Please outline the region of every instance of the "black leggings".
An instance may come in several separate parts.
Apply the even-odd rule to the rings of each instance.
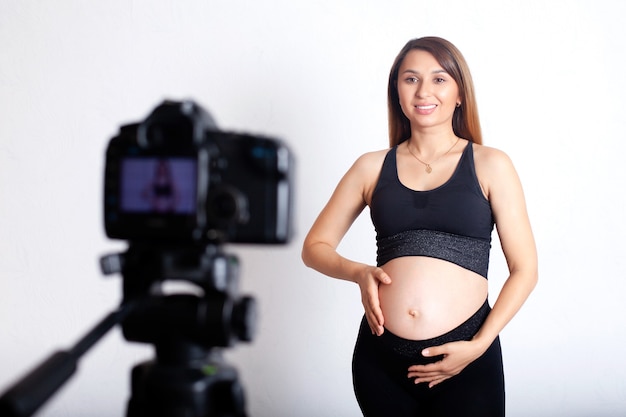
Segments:
[[[362,320],[353,356],[353,381],[355,393],[361,410],[366,417],[416,417],[420,416],[457,417],[504,417],[505,400],[503,367],[500,342],[498,337],[482,356],[470,364],[459,374],[431,388],[425,383],[415,384],[413,378],[408,378],[408,367],[412,365],[432,363],[441,359],[441,357],[427,358],[421,355],[422,349],[454,341],[469,340],[475,335],[489,313],[490,308],[487,302],[471,317],[465,323],[445,334],[432,339],[416,341],[401,338],[385,330],[382,336],[373,336],[365,318]]]

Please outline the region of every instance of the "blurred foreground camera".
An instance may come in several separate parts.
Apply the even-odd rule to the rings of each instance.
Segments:
[[[110,141],[106,155],[104,208],[106,233],[109,237],[134,241],[140,240],[189,242],[286,243],[291,233],[291,172],[293,163],[290,152],[284,144],[277,140],[263,137],[219,131],[209,113],[191,101],[178,102],[165,102],[156,108],[144,122],[122,126],[119,134]]]
[[[126,341],[154,344],[156,357],[133,368],[131,375],[131,390],[126,417],[246,417],[243,386],[239,383],[237,370],[223,360],[222,350],[240,341],[251,342],[255,334],[257,308],[254,298],[238,294],[240,264],[237,257],[223,252],[222,243],[284,244],[289,242],[292,232],[292,157],[287,147],[276,139],[219,131],[209,113],[192,101],[166,101],[155,108],[144,121],[123,126],[107,147],[104,184],[104,224],[108,237],[129,241],[126,252],[101,257],[101,269],[106,274],[120,273],[123,278],[123,299],[118,309],[108,315],[70,349],[54,353],[0,397],[0,416],[31,416],[75,372],[79,358],[114,326],[120,324]],[[185,281],[194,291],[170,293],[164,287],[165,281]]]

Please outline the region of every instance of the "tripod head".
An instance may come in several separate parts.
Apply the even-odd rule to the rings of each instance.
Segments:
[[[175,416],[245,416],[243,390],[237,379],[237,371],[222,360],[221,349],[232,346],[239,341],[252,341],[256,326],[256,302],[251,296],[238,297],[239,261],[235,256],[223,253],[219,245],[211,244],[184,247],[131,243],[126,253],[102,257],[102,268],[105,273],[121,272],[123,276],[124,303],[134,306],[122,324],[123,336],[129,341],[154,344],[156,353],[156,359],[137,366],[132,371],[132,392],[127,417],[162,415]],[[168,280],[188,281],[197,287],[199,294],[164,294],[163,285]]]
[[[122,324],[124,336],[127,340],[158,345],[174,340],[181,343],[195,344],[204,348],[229,347],[238,341],[251,341],[255,332],[256,307],[255,300],[250,297],[238,297],[240,264],[236,256],[225,254],[217,244],[180,246],[131,243],[126,253],[104,256],[101,261],[102,270],[106,274],[121,272],[123,276],[123,304],[133,304],[134,308]],[[201,292],[198,296],[187,294],[166,295],[163,288],[166,281],[185,281],[194,285]]]

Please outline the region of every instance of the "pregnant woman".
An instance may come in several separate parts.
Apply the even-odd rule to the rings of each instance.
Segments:
[[[475,417],[504,416],[505,406],[504,378],[499,334],[524,303],[537,282],[537,255],[521,184],[511,161],[504,152],[483,145],[472,79],[466,61],[455,46],[441,38],[427,37],[409,41],[396,58],[389,75],[388,96],[390,148],[362,155],[346,173],[305,238],[302,255],[305,264],[328,276],[355,282],[360,288],[365,314],[359,330],[353,357],[353,382],[357,400],[364,416],[422,416]],[[354,221],[367,205],[376,231],[377,257],[375,266],[352,261],[340,255],[336,249]],[[510,273],[493,306],[488,303],[488,271],[491,235],[495,225]]]

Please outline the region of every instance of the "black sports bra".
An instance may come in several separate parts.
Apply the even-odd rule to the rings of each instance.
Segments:
[[[380,266],[395,258],[403,256],[426,256],[447,260],[487,278],[491,240],[494,222],[490,204],[483,194],[475,172],[472,143],[469,141],[454,172],[448,181],[435,189],[426,191],[416,191],[408,188],[400,182],[397,172],[396,154],[397,146],[390,149],[385,158],[377,184],[373,193],[370,208],[370,215],[377,233],[377,264]]]

